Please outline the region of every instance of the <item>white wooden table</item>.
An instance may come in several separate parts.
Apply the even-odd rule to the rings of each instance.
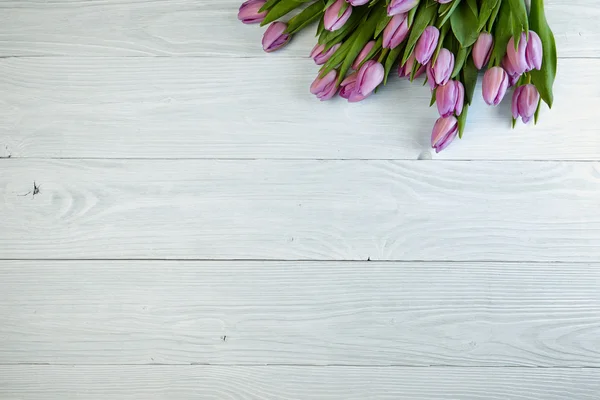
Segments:
[[[306,56],[312,46],[312,33],[300,34],[286,49],[268,56],[260,49],[261,28],[241,25],[235,17],[239,0],[0,0],[0,399],[460,399],[598,400],[600,396],[600,30],[598,0],[547,0],[547,15],[555,33],[560,56],[554,110],[543,109],[541,124],[510,130],[509,102],[490,110],[479,100],[471,110],[465,138],[428,160],[429,135],[437,110],[428,108],[428,89],[396,79],[366,102],[350,105],[340,99],[320,104],[307,90],[317,69]]]

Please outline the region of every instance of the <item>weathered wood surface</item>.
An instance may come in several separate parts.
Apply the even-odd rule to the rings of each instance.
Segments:
[[[600,367],[600,264],[508,263],[247,262],[93,261],[37,261],[0,261],[0,363],[101,364],[196,364],[255,365],[259,364],[334,365],[479,366]]]
[[[195,56],[263,57],[260,41],[264,30],[254,26],[244,26],[237,19],[237,9],[243,0],[2,0],[0,8],[0,56],[58,55],[77,56]],[[562,57],[597,57],[600,53],[600,30],[597,23],[600,13],[596,0],[545,0],[547,17],[556,35],[556,41]],[[297,36],[291,45],[274,57],[306,57],[314,44],[314,30],[310,29]]]
[[[0,221],[0,258],[123,259],[276,259],[480,261],[596,261],[600,260],[600,163],[542,162],[366,161],[232,160],[10,160],[3,160],[0,178]],[[34,183],[40,187],[35,197]]]
[[[200,398],[214,400],[232,399],[279,400],[332,400],[336,399],[359,400],[367,399],[380,400],[410,399],[415,400],[505,400],[509,399],[530,400],[597,400],[600,395],[600,369],[477,368],[404,368],[398,367],[368,368],[346,367],[287,367],[257,366],[253,367],[173,366],[37,366],[0,366],[0,395],[3,400],[69,400],[74,399],[103,400],[107,398],[156,400],[171,399],[189,400]]]
[[[356,159],[415,159],[429,154],[431,129],[437,116],[436,107],[428,108],[430,94],[427,88],[392,77],[388,86],[361,104],[347,104],[341,99],[321,103],[307,90],[317,70],[310,60],[271,58],[252,59],[158,58],[44,58],[0,58],[0,93],[0,157],[89,158],[215,158]],[[480,97],[469,112],[469,123],[463,140],[458,140],[442,153],[433,157],[437,159],[492,160],[600,160],[600,137],[595,110],[600,109],[600,59],[560,60],[555,104],[551,112],[544,108],[538,126],[520,124],[513,131],[510,127],[510,94],[499,108],[489,108]]]

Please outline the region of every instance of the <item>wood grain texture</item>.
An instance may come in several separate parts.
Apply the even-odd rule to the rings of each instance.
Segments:
[[[361,104],[347,104],[341,99],[321,104],[307,90],[317,70],[310,61],[278,59],[226,59],[117,58],[103,59],[75,58],[0,59],[0,157],[183,158],[392,159],[417,159],[425,150],[429,155],[431,126],[438,116],[435,108],[428,108],[430,94],[427,88],[394,78],[384,90]],[[513,131],[510,127],[510,95],[499,108],[488,108],[480,98],[471,109],[464,141],[458,140],[436,158],[455,159],[600,160],[600,136],[594,110],[600,108],[600,60],[583,60],[561,60],[555,89],[556,102],[552,112],[544,108],[539,126],[519,126]]]
[[[281,364],[326,365],[485,366],[600,367],[600,264],[486,263],[266,262],[78,261],[0,261],[0,363],[101,364]]]
[[[411,260],[597,261],[600,257],[600,163],[536,162],[374,161],[222,160],[22,160],[3,160],[0,178],[0,258],[78,258],[261,259]],[[41,189],[33,198],[34,180]]]
[[[245,26],[237,20],[237,9],[243,0],[3,0],[0,6],[0,56],[46,55],[95,56],[212,56],[217,55],[228,56],[263,57],[260,45],[263,30],[255,26]],[[600,15],[596,0],[546,0],[546,14],[555,34],[560,57],[598,57],[600,53],[600,28],[597,23]],[[297,56],[306,57],[314,43],[314,27],[296,36],[293,43],[280,53],[282,57]]]
[[[600,369],[458,368],[368,368],[346,367],[226,367],[204,366],[52,366],[0,366],[0,396],[4,400],[84,399],[88,400],[112,398],[125,399],[198,399],[323,400],[343,399],[354,400],[374,399],[447,400],[451,399],[470,400],[505,400],[509,399],[530,400],[597,400],[600,395]]]

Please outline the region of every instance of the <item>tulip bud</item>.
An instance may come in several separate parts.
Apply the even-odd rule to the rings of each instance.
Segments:
[[[438,153],[446,148],[454,139],[458,133],[458,120],[453,116],[444,118],[440,118],[435,122],[432,133],[431,140],[431,145],[436,151]]]
[[[365,4],[369,2],[371,0],[347,0],[347,2],[353,6],[360,6]]]
[[[335,31],[341,28],[347,21],[350,17],[352,13],[352,6],[348,5],[342,0],[338,0],[325,10],[323,22],[324,22],[324,28],[329,31]],[[340,14],[342,7],[346,7],[344,11]]]
[[[388,6],[387,11],[388,16],[393,16],[401,13],[405,13],[409,11],[415,7],[419,4],[419,0],[391,0]]]
[[[436,101],[438,110],[442,118],[448,117],[454,114],[458,116],[462,113],[464,102],[464,87],[462,83],[451,79],[447,84],[438,87],[436,93]]]
[[[434,88],[439,85],[445,85],[449,80],[454,68],[454,63],[455,58],[453,53],[443,47],[433,65],[429,64],[430,74],[428,77],[430,76],[433,78],[433,82],[430,82],[430,87],[432,84]]]
[[[360,66],[371,51],[376,43],[375,41],[371,40],[364,47],[358,55],[352,65],[352,69],[357,70],[358,70]]]
[[[341,97],[346,99],[350,102],[358,102],[363,100],[371,94],[364,95],[360,94],[356,89],[356,83],[358,76],[358,72],[354,72],[348,76],[343,80],[341,84],[340,95]]]
[[[529,39],[527,43],[526,52],[526,57],[528,65],[530,70],[535,69],[540,70],[542,65],[543,51],[543,46],[540,38],[538,34],[533,31],[529,31]]]
[[[414,52],[417,61],[423,65],[426,65],[431,59],[434,53],[437,46],[440,34],[439,29],[433,26],[428,26],[424,31],[417,42]]]
[[[516,73],[520,75],[526,71],[530,70],[526,55],[527,43],[526,37],[525,33],[521,33],[521,35],[517,49],[515,47],[514,37],[511,37],[507,45],[507,50],[506,54]]]
[[[383,42],[382,47],[385,48],[392,49],[396,47],[402,43],[408,34],[409,30],[408,23],[407,14],[401,13],[403,14],[397,14],[393,16],[385,28],[383,32]]]
[[[336,94],[337,90],[336,82],[337,78],[337,70],[332,70],[322,78],[318,75],[311,85],[310,90],[311,93],[316,95],[321,101],[329,100]]]
[[[291,36],[285,33],[287,26],[285,23],[276,21],[276,22],[271,23],[264,33],[262,41],[262,46],[265,52],[271,52],[277,50],[282,47],[290,40]]]
[[[410,78],[414,65],[416,61],[414,54],[411,55],[403,66],[399,65],[398,72],[399,78]],[[425,72],[426,67],[423,65],[419,67],[414,76],[414,78],[417,78]]]
[[[383,81],[385,73],[384,68],[382,64],[373,60],[370,60],[364,63],[358,72],[355,89],[356,94],[366,97],[371,94],[376,87]]]
[[[356,81],[358,74],[358,72],[354,72],[346,77],[341,83],[340,88],[339,94],[342,98],[349,99],[356,86]]]
[[[473,47],[472,54],[475,67],[479,70],[488,63],[492,53],[494,40],[492,34],[485,32],[481,32],[476,42]]]
[[[538,91],[535,86],[531,84],[527,84],[516,88],[512,100],[512,112],[513,118],[518,119],[519,115],[521,117],[523,122],[526,124],[533,118],[539,102],[540,96]]]
[[[325,50],[325,46],[317,44],[311,52],[310,56],[314,61],[316,65],[321,65],[327,62],[335,52],[342,44],[338,43],[327,50]]]
[[[494,67],[487,70],[484,76],[482,86],[482,92],[484,100],[488,105],[498,105],[502,100],[506,93],[509,84],[507,73],[500,67]]]
[[[442,4],[446,4],[451,2],[453,0],[435,0],[437,3]]]
[[[263,20],[267,14],[267,11],[259,12],[260,8],[266,3],[266,0],[247,0],[240,6],[238,14],[238,18],[242,23],[247,24],[259,23],[263,21]]]
[[[508,55],[505,55],[501,63],[503,68],[506,72],[508,74],[509,80],[509,87],[511,87],[515,85],[518,81],[521,76],[521,75],[516,72],[514,67],[507,56]]]
[[[431,61],[426,68],[427,83],[428,83],[431,90],[432,91],[438,87],[438,86],[435,82],[435,78],[433,75],[432,69],[431,66]]]

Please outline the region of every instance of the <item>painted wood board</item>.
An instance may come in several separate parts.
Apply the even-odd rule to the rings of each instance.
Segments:
[[[107,398],[132,399],[201,399],[320,400],[346,399],[351,400],[376,399],[446,400],[450,399],[471,400],[504,400],[508,399],[531,400],[597,400],[600,395],[600,369],[472,368],[420,368],[296,367],[266,366],[244,367],[186,366],[37,366],[0,366],[0,396],[6,400],[40,400],[69,399],[103,400]]]
[[[598,261],[600,257],[600,163],[548,162],[358,161],[258,160],[39,160],[1,160],[0,189],[0,258],[123,259],[260,259],[484,261]]]
[[[43,57],[0,59],[0,157],[73,158],[201,158],[368,159],[413,159],[430,157],[431,127],[438,116],[435,108],[428,108],[430,95],[428,88],[392,77],[388,86],[363,103],[349,104],[340,98],[322,104],[307,90],[317,71],[311,60],[220,58],[83,58]],[[490,108],[479,98],[472,107],[464,139],[455,141],[448,149],[432,158],[472,160],[600,160],[600,137],[595,110],[600,108],[600,59],[563,60],[559,64],[554,110],[542,109],[540,124],[511,128],[510,93],[500,107]]]
[[[253,26],[245,26],[237,20],[237,9],[243,0],[3,0],[0,6],[0,56],[46,55],[91,56],[208,56],[254,57],[263,55],[260,43],[264,29]],[[557,45],[562,57],[597,57],[600,53],[600,28],[597,23],[600,13],[596,0],[545,0],[548,19],[555,33]],[[315,27],[307,30],[294,38],[293,43],[275,57],[306,57],[314,44]]]
[[[0,363],[102,364],[351,365],[459,366],[600,367],[600,263],[468,263],[288,262],[240,261],[220,262],[124,261],[37,261],[0,261]]]

